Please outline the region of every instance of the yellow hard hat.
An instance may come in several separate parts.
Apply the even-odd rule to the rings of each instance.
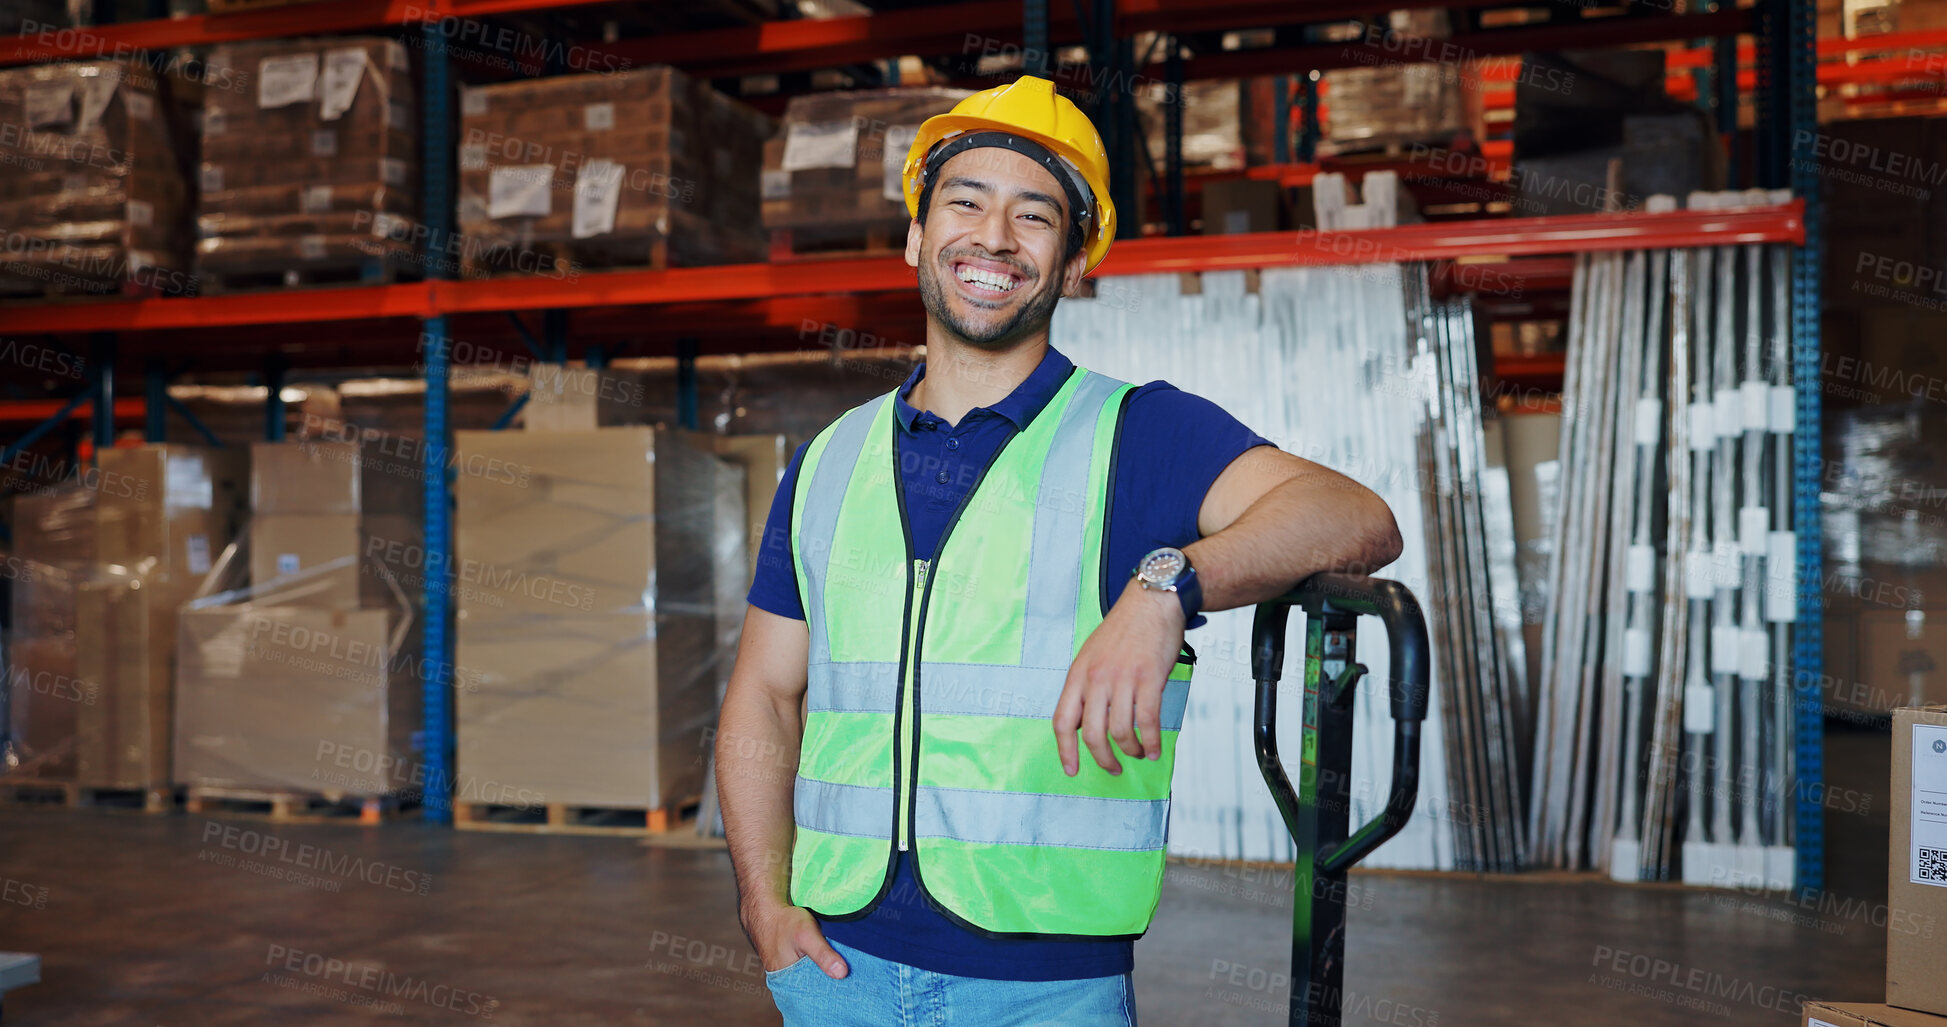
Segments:
[[[918,218],[929,172],[955,152],[952,140],[963,135],[994,133],[1015,138],[967,139],[967,145],[1004,145],[1042,161],[1070,195],[1072,217],[1083,226],[1088,271],[1092,271],[1108,253],[1115,237],[1115,209],[1109,193],[1108,159],[1103,141],[1086,115],[1069,100],[1059,95],[1050,80],[1024,75],[1012,83],[976,93],[957,104],[951,112],[930,118],[919,128],[903,167],[903,188],[909,214]],[[1055,159],[1041,160],[1033,146],[1019,147],[1021,140],[1037,145]],[[941,147],[937,161],[929,161],[937,146]]]

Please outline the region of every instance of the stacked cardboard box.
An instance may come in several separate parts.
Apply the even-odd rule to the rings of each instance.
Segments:
[[[591,431],[456,432],[457,673],[469,683],[456,694],[458,802],[497,802],[481,782],[552,805],[674,811],[700,794],[705,730],[714,716],[717,570],[721,552],[739,552],[745,522],[742,473],[678,434],[646,428],[610,428]],[[727,527],[734,541],[727,547],[714,542]]]
[[[8,675],[10,738],[4,769],[8,775],[72,780],[75,767],[74,739],[79,705],[99,700],[99,687],[80,678],[77,665],[77,589],[92,576],[96,560],[94,493],[83,486],[71,485],[42,492],[23,494],[14,500],[13,536],[16,570],[11,589],[11,630]]]
[[[179,125],[172,124],[174,108],[156,75],[140,62],[87,61],[0,70],[0,222],[12,235],[0,262],[0,290],[23,293],[76,292],[194,292],[187,269],[187,192],[177,144]]]
[[[1473,122],[1470,110],[1479,103],[1471,76],[1446,63],[1409,63],[1327,71],[1323,74],[1330,108],[1320,152],[1340,154],[1365,151],[1418,142],[1449,143],[1455,135],[1468,131]]]
[[[417,638],[416,582],[401,576],[417,551],[418,527],[412,518],[414,483],[368,451],[373,441],[304,441],[253,447],[250,583],[240,603],[187,610],[182,615],[175,745],[177,779],[196,788],[294,791],[334,797],[416,793],[414,732],[420,727]],[[382,533],[382,544],[373,545],[368,530]]]
[[[245,90],[206,90],[197,230],[198,270],[217,284],[248,284],[258,279],[289,284],[351,274],[371,279],[412,255],[418,210],[419,171],[416,86],[406,48],[396,40],[351,37],[327,40],[290,40],[218,45],[211,54],[209,75],[253,84]]]
[[[354,609],[360,605],[360,577],[358,565],[361,463],[358,443],[309,441],[298,443],[260,443],[252,447],[250,550],[251,585],[258,599],[330,609]]]
[[[169,731],[178,607],[193,596],[230,536],[234,496],[241,483],[241,461],[222,451],[173,444],[104,450],[87,478],[75,486],[16,499],[16,535],[23,567],[14,591],[16,635],[10,678],[15,733],[22,765],[44,776],[67,778],[95,788],[152,788],[171,781]]]
[[[948,112],[968,91],[937,87],[810,94],[789,101],[780,135],[765,145],[762,180],[763,227],[787,235],[774,236],[778,249],[805,252],[827,249],[903,248],[909,219],[902,190],[902,169],[918,127],[931,116]]]
[[[669,67],[652,67],[625,72],[570,76],[471,88],[463,92],[459,160],[463,274],[471,277],[520,272],[565,277],[593,267],[702,265],[760,260],[764,250],[757,218],[756,182],[738,171],[757,164],[770,119]]]
[[[1947,706],[1906,707],[1893,711],[1892,792],[1888,905],[1887,1003],[1947,1017],[1947,933],[1938,928],[1947,921]]]

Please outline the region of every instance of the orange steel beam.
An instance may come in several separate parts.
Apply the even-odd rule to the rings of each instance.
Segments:
[[[20,400],[0,400],[0,422],[23,423],[38,423],[55,416],[68,401],[64,399],[24,399]],[[142,397],[122,397],[114,401],[114,416],[118,422],[142,417],[147,407]],[[67,420],[84,420],[93,416],[89,404],[84,404],[71,412]]]
[[[172,297],[90,302],[0,303],[0,323],[13,333],[124,331],[288,324],[404,317],[423,318],[437,315],[429,282],[392,285],[315,289],[198,297]]]
[[[142,50],[253,39],[350,31],[406,22],[435,6],[433,0],[323,0],[317,2],[231,13],[193,15],[84,28],[54,28],[0,39],[0,66],[70,58],[114,58]]]

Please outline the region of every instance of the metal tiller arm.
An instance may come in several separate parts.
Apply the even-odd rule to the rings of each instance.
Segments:
[[[1342,1007],[1346,870],[1404,828],[1417,799],[1421,725],[1428,711],[1429,655],[1427,629],[1417,599],[1398,581],[1322,573],[1307,579],[1284,596],[1256,606],[1251,663],[1256,687],[1254,738],[1258,764],[1296,846],[1289,1024],[1311,1027],[1339,1027]],[[1362,615],[1377,616],[1386,630],[1389,649],[1389,697],[1395,727],[1392,776],[1385,807],[1379,817],[1348,834],[1351,795],[1353,700],[1364,667],[1354,662],[1356,621]],[[1288,614],[1293,605],[1307,613],[1303,743],[1299,787],[1294,791],[1280,760],[1276,730],[1278,689]]]

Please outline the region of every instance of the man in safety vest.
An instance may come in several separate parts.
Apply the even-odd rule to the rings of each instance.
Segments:
[[[1158,381],[1138,387],[1077,368],[1048,344],[1052,310],[1108,253],[1115,231],[1104,146],[1087,118],[1046,80],[1028,77],[971,97],[921,126],[903,168],[910,223],[906,251],[928,313],[927,360],[897,390],[847,412],[796,452],[771,511],[716,745],[719,789],[743,920],[787,1024],[1134,1024],[1133,943],[1147,928],[1161,892],[1172,765],[1194,657],[1182,643],[1200,613],[1266,601],[1320,570],[1377,570],[1400,553],[1400,535],[1384,502],[1354,481],[1276,449],[1213,404]]]

